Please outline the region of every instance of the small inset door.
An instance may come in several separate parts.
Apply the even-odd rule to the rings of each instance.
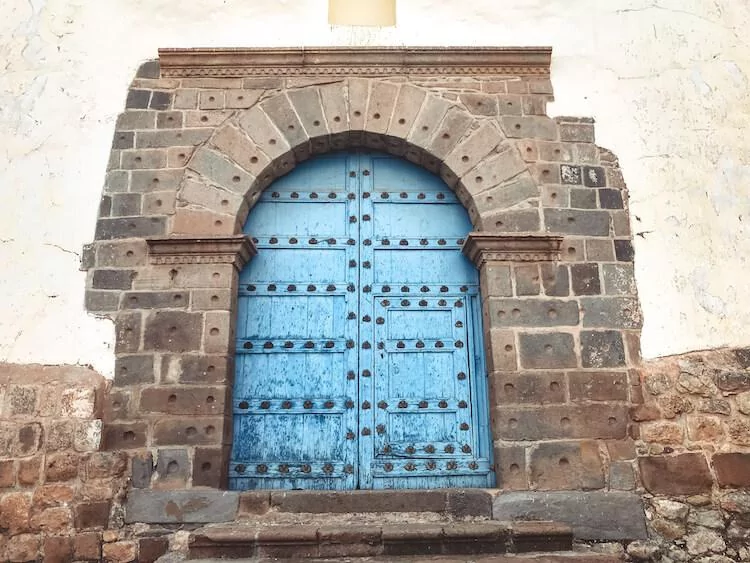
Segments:
[[[483,363],[477,271],[459,250],[472,226],[463,207],[439,178],[405,161],[379,154],[348,153],[322,156],[303,164],[266,190],[249,217],[244,231],[255,239],[259,253],[240,274],[234,397],[234,439],[229,471],[231,489],[317,489],[487,487],[495,483],[491,467],[485,372]]]

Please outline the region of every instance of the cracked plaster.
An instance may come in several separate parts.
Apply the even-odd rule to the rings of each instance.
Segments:
[[[140,62],[155,56],[158,47],[329,45],[521,45],[553,45],[552,77],[557,101],[548,108],[553,115],[594,116],[597,121],[597,141],[618,155],[630,190],[636,253],[636,275],[645,318],[643,354],[652,357],[724,345],[748,345],[744,329],[750,322],[750,240],[748,236],[750,167],[750,100],[748,96],[750,49],[745,31],[750,24],[750,6],[739,0],[625,0],[564,2],[557,0],[468,0],[459,2],[400,1],[398,27],[385,29],[331,29],[327,24],[324,0],[257,2],[218,0],[190,3],[162,0],[99,1],[95,0],[4,0],[0,30],[0,183],[4,191],[0,223],[0,262],[6,266],[0,284],[4,301],[0,323],[0,361],[92,364],[103,373],[112,374],[112,323],[87,316],[83,308],[84,274],[78,271],[78,251],[92,236],[115,119],[123,107],[127,86]]]

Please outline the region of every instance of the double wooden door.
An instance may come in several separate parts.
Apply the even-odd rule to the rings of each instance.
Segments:
[[[266,190],[248,218],[244,231],[255,240],[259,252],[241,273],[238,306],[235,379],[233,399],[234,433],[229,473],[231,489],[338,489],[472,487],[492,486],[485,373],[482,354],[477,271],[459,251],[471,226],[464,208],[440,179],[406,161],[384,155],[359,152],[328,155],[304,163]]]

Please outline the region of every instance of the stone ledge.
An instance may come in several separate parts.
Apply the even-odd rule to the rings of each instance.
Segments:
[[[552,47],[452,47],[448,48],[422,47],[323,47],[319,48],[243,48],[159,49],[159,60],[162,77],[219,77],[324,75],[329,76],[382,76],[403,74],[435,76],[472,75],[528,75],[549,76]]]
[[[143,489],[134,489],[129,492],[125,507],[125,523],[134,523],[165,524],[182,523],[212,523],[233,521],[237,513],[239,501],[239,492],[234,492],[202,489],[163,491],[158,491]]]
[[[591,540],[631,540],[647,538],[645,515],[640,495],[631,493],[615,492],[518,492],[498,495],[493,504],[493,519],[504,521],[551,521],[560,522],[571,526],[576,539]]]
[[[559,236],[541,235],[512,235],[495,233],[471,232],[468,236],[461,250],[478,268],[487,262],[501,261],[518,262],[559,261],[563,238]]]
[[[220,263],[233,264],[239,271],[257,252],[254,244],[248,236],[240,235],[241,236],[191,238],[187,237],[175,237],[153,238],[147,239],[149,250],[149,260],[151,264],[158,265],[183,264],[216,264]]]

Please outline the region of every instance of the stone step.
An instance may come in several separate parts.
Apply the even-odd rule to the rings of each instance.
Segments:
[[[315,563],[621,563],[624,559],[609,555],[591,554],[574,551],[565,551],[547,554],[489,555],[465,557],[455,556],[386,557],[373,557],[357,558],[356,562],[352,558],[318,559]],[[253,558],[251,559],[234,559],[234,563],[264,563],[268,560]],[[191,563],[221,563],[227,561],[224,559],[200,559],[191,561]],[[274,559],[273,563],[298,563],[299,559]],[[180,563],[176,560],[165,559],[162,563]]]
[[[572,533],[569,527],[551,522],[523,522],[509,523],[490,521],[440,522],[418,523],[405,521],[400,523],[389,523],[381,526],[361,523],[344,525],[311,524],[291,525],[251,522],[207,526],[191,533],[189,544],[190,559],[211,558],[306,559],[357,558],[381,556],[420,556],[527,553],[564,551],[572,549]]]
[[[259,491],[245,492],[240,495],[239,516],[248,515],[260,515],[268,512],[281,513],[327,513],[331,514],[352,513],[399,513],[403,512],[424,513],[434,513],[459,518],[473,517],[492,518],[492,505],[496,490],[473,489],[441,489],[439,490],[364,490],[342,491]]]

